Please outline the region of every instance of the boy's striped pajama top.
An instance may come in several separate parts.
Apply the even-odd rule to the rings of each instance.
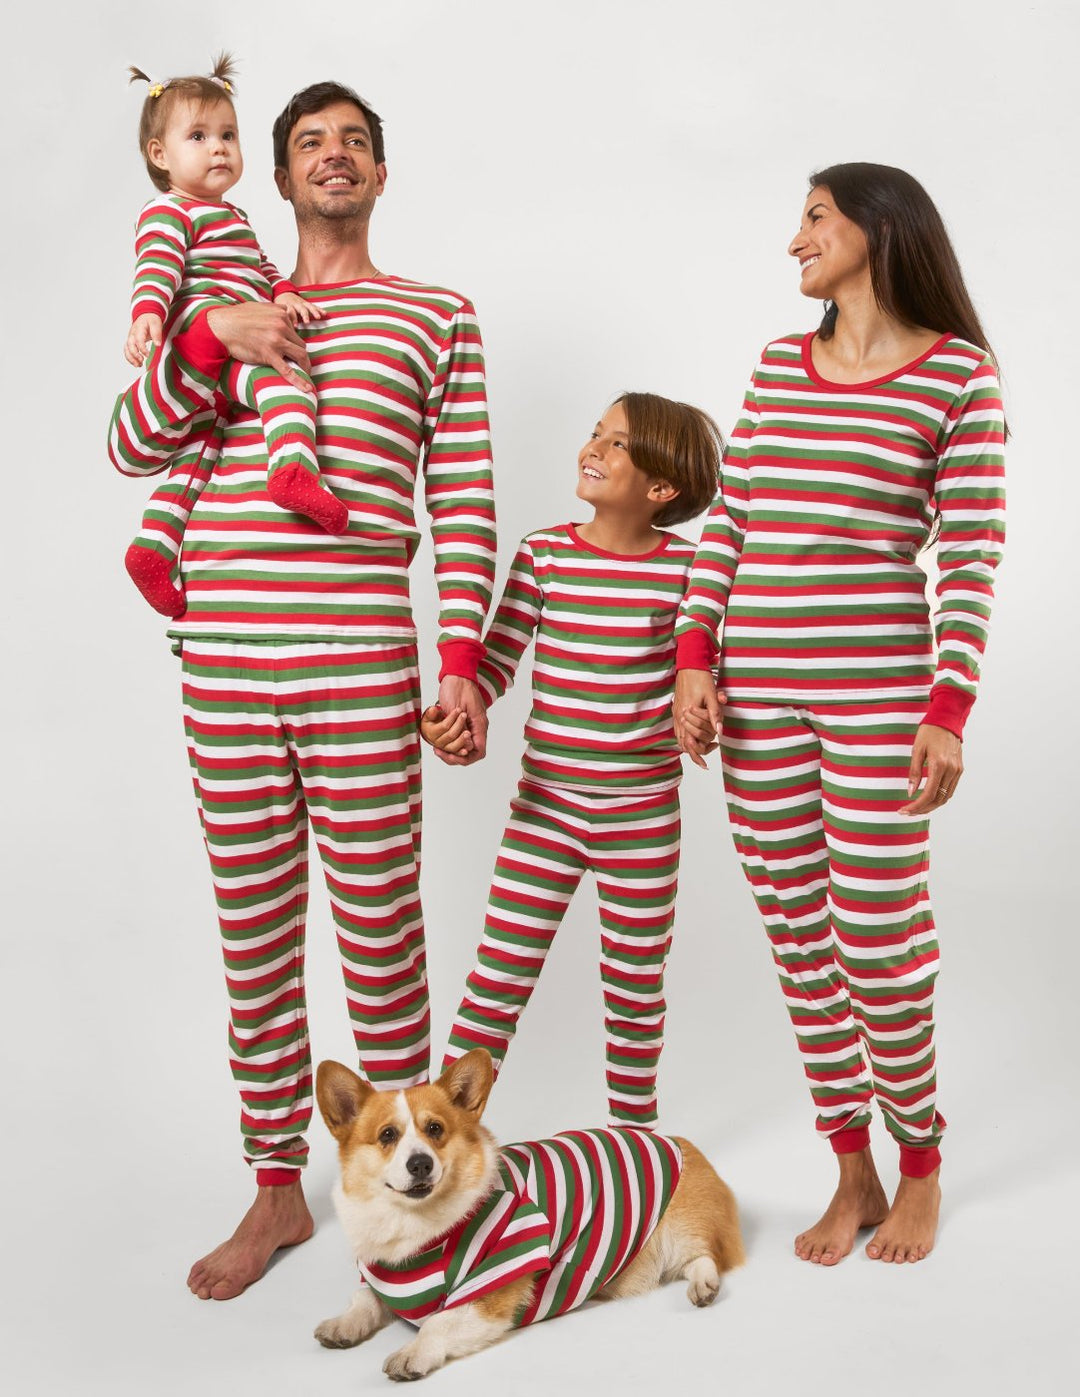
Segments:
[[[918,1175],[936,1167],[942,1121],[936,1110],[932,1002],[938,951],[926,885],[928,820],[901,817],[914,732],[923,721],[960,734],[974,698],[1003,533],[1003,417],[995,366],[982,349],[944,334],[919,359],[879,381],[831,384],[815,369],[808,335],[786,337],[767,346],[753,377],[728,450],[678,626],[678,668],[718,668],[725,705],[722,742],[725,782],[736,844],[762,913],[818,1111],[818,1127],[839,1151],[860,1148],[868,1141],[869,1103],[875,1095],[901,1151],[901,1170]],[[919,554],[938,520],[938,608],[932,628]]]
[[[415,1256],[396,1264],[357,1262],[362,1280],[394,1313],[415,1324],[440,1311],[473,1302],[520,1278],[534,1279],[532,1297],[513,1319],[516,1327],[553,1317],[581,1306],[630,1265],[655,1231],[678,1183],[683,1160],[677,1142],[655,1132],[619,1129],[568,1132],[543,1141],[505,1146],[498,1155],[498,1184],[470,1215]]]
[[[673,733],[674,625],[695,546],[670,534],[650,553],[631,557],[609,553],[590,545],[571,524],[528,535],[517,551],[500,605],[486,635],[478,682],[489,705],[506,692],[534,635],[533,706],[527,722],[523,774],[496,862],[482,941],[453,1025],[444,1065],[477,1045],[488,1049],[498,1070],[570,901],[585,871],[595,871],[601,914],[601,972],[605,1005],[609,1112],[615,1123],[645,1124],[656,1120],[656,1076],[664,1024],[663,976],[671,935],[678,870],[680,757]]]
[[[258,417],[245,412],[220,425],[209,443],[214,467],[184,532],[182,577],[189,609],[170,629],[183,658],[185,718],[193,778],[217,893],[231,1006],[230,1054],[241,1093],[245,1152],[267,1183],[306,1160],[305,1130],[311,1112],[311,1069],[302,978],[309,822],[326,871],[361,1070],[378,1087],[402,1087],[427,1077],[428,1007],[418,880],[420,801],[416,635],[409,604],[407,568],[419,541],[412,500],[422,464],[425,500],[432,522],[443,672],[474,679],[493,576],[496,544],[482,347],[471,305],[455,293],[393,277],[302,289],[327,315],[303,329],[319,394],[318,446],[325,479],[350,510],[350,533],[338,538],[270,502],[266,488],[266,447]],[[136,432],[120,468],[159,469],[168,441],[134,412],[121,413]],[[181,350],[195,363],[222,352],[203,322],[195,321]]]

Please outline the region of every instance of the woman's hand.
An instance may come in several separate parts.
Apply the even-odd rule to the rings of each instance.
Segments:
[[[706,768],[705,755],[716,747],[722,723],[723,707],[727,697],[718,689],[710,671],[687,669],[677,672],[673,709],[673,716],[676,739],[681,750],[699,767]]]
[[[923,723],[917,730],[913,745],[909,771],[908,790],[909,797],[914,795],[922,782],[922,789],[917,798],[900,808],[899,814],[911,816],[926,815],[942,807],[952,796],[963,772],[962,745],[958,737],[946,729]]]

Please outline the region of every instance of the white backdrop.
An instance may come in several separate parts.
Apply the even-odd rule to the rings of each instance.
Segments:
[[[41,5],[8,22],[4,291],[8,493],[5,855],[8,1088],[2,1313],[20,1393],[231,1393],[241,1381],[339,1393],[374,1386],[400,1325],[354,1354],[324,1354],[309,1338],[313,1323],[341,1306],[351,1287],[350,1261],[327,1204],[334,1152],[316,1120],[309,1183],[319,1234],[239,1301],[199,1305],[182,1286],[188,1263],[232,1228],[251,1187],[238,1155],[214,911],[181,743],[177,662],[120,563],[150,488],[112,473],[103,451],[108,408],[123,383],[133,217],[150,191],[135,145],[140,92],[124,86],[128,62],[158,74],[203,70],[223,46],[240,59],[238,111],[248,170],[235,193],[276,263],[291,267],[294,227],[271,182],[270,123],[292,91],[329,76],[355,85],[385,117],[390,176],[373,224],[372,257],[383,269],[456,287],[475,299],[488,359],[501,537],[499,585],[520,534],[580,514],[573,496],[575,451],[600,409],[623,387],[699,401],[729,430],[757,352],[768,338],[815,323],[786,253],[811,169],[850,158],[897,164],[915,172],[941,207],[1003,370],[1010,426],[1010,541],[961,793],[935,822],[933,892],[944,952],[939,991],[941,1101],[949,1122],[941,1244],[927,1265],[887,1270],[854,1256],[830,1274],[790,1260],[790,1236],[815,1217],[832,1186],[763,935],[728,839],[717,768],[684,780],[684,858],[662,1075],[663,1123],[705,1146],[743,1203],[751,1259],[715,1312],[691,1314],[680,1289],[547,1324],[433,1379],[443,1389],[587,1390],[605,1378],[640,1391],[664,1380],[737,1382],[740,1393],[832,1390],[841,1364],[884,1391],[1009,1390],[1021,1374],[1043,1392],[1061,1391],[1076,1211],[1063,1174],[1076,1153],[1072,985],[1075,740],[1068,740],[1076,674],[1073,562],[1077,500],[1067,422],[1077,375],[1076,15],[1072,5],[796,3],[413,3],[166,5],[105,0],[76,11]],[[425,882],[436,1054],[480,933],[487,882],[517,770],[526,685],[496,711],[490,760],[465,772],[426,764]],[[604,1106],[594,890],[583,886],[502,1075],[489,1121],[504,1139],[600,1121]],[[314,1055],[353,1060],[328,914],[319,892],[308,937]],[[433,589],[428,550],[414,566],[414,597],[433,694]],[[886,1183],[895,1179],[893,1149],[876,1127]]]

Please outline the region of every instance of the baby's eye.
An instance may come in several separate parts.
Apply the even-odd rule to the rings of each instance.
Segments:
[[[190,139],[201,142],[204,138],[204,133],[200,131],[196,131],[191,133],[190,134]]]

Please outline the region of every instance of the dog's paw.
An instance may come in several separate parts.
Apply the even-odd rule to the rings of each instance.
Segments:
[[[323,1321],[314,1329],[314,1336],[321,1345],[330,1348],[349,1348],[357,1345],[369,1337],[374,1330],[364,1323],[350,1310],[343,1314]]]
[[[415,1341],[389,1356],[383,1366],[384,1373],[394,1381],[413,1381],[424,1377],[440,1365],[424,1358],[421,1353],[419,1343]]]
[[[687,1293],[690,1302],[699,1308],[711,1305],[717,1298],[721,1285],[721,1279],[715,1263],[709,1257],[702,1257],[691,1263],[683,1273],[689,1283]]]

